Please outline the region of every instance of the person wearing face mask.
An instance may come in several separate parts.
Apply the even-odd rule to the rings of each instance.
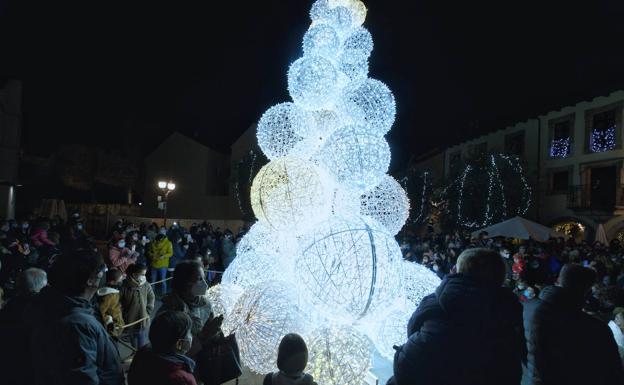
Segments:
[[[193,322],[192,331],[194,339],[193,346],[188,355],[193,358],[197,355],[204,345],[209,344],[215,338],[219,338],[220,329],[223,318],[223,316],[215,317],[210,303],[205,296],[208,286],[206,282],[202,264],[194,260],[189,260],[178,263],[174,272],[172,283],[172,292],[163,298],[159,314],[166,311],[181,311],[189,315]]]
[[[149,335],[150,344],[139,351],[133,361],[128,374],[128,385],[141,385],[145,384],[156,385],[196,385],[197,383],[193,374],[195,367],[195,362],[186,355],[192,345],[193,340],[192,329],[193,322],[186,313],[179,311],[166,311],[157,316],[151,326]]]
[[[124,238],[120,238],[114,245],[109,246],[109,262],[110,266],[115,268],[119,270],[124,274],[128,266],[135,263],[138,257],[138,253],[126,247],[126,242]]]
[[[101,320],[104,325],[111,334],[117,336],[121,334],[122,328],[124,325],[124,321],[121,308],[119,291],[123,276],[122,271],[115,269],[109,269],[106,274],[106,285],[97,291],[97,301],[101,317]]]
[[[105,328],[95,317],[91,301],[104,279],[106,268],[102,257],[90,249],[61,255],[57,259],[49,273],[49,287],[44,288],[25,311],[25,319],[33,330],[31,345],[34,378],[33,385],[65,384],[70,385],[124,385],[124,377],[118,352]]]
[[[149,317],[154,309],[155,297],[151,286],[146,279],[147,266],[140,264],[133,264],[128,267],[126,279],[123,282],[120,291],[120,300],[122,307],[124,319],[129,324],[143,319],[144,321],[126,329],[131,335],[132,344],[137,348],[143,347],[147,342],[147,337],[146,332],[149,325]]]

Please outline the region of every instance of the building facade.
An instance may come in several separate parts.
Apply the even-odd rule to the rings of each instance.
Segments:
[[[581,239],[592,240],[598,225],[603,225],[609,239],[618,238],[624,242],[624,150],[623,143],[624,89],[612,93],[546,113],[506,128],[467,141],[444,150],[444,180],[453,180],[464,167],[466,159],[479,153],[495,153],[514,154],[519,156],[533,192],[531,208],[526,216]]]

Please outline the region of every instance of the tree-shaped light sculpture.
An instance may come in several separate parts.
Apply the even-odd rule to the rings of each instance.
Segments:
[[[387,357],[392,350],[387,343],[399,343],[409,314],[424,295],[433,291],[437,278],[431,271],[415,270],[404,261],[394,236],[405,222],[410,207],[405,192],[387,173],[390,162],[390,148],[384,136],[392,128],[396,112],[395,99],[387,85],[368,77],[368,65],[373,46],[371,34],[362,25],[366,17],[366,8],[360,0],[317,0],[310,11],[311,25],[303,37],[303,56],[292,63],[287,72],[288,91],[292,100],[272,106],[260,119],[257,135],[260,148],[271,161],[261,169],[253,180],[250,200],[258,221],[238,245],[237,257],[224,274],[222,287],[211,292],[209,296],[219,303],[218,309],[225,314],[224,331],[237,334],[243,363],[256,372],[264,373],[275,370],[276,353],[280,338],[287,333],[302,333],[308,343],[310,369],[319,385],[360,385],[371,365],[371,349],[375,347]]]

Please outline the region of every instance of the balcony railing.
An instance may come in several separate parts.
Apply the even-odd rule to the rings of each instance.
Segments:
[[[624,187],[618,186],[612,191],[597,188],[590,185],[578,185],[576,186],[570,186],[567,195],[567,207],[571,209],[611,210],[617,207],[624,207]]]

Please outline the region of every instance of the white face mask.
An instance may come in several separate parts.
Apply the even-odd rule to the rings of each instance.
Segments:
[[[142,275],[137,278],[137,283],[138,281],[139,285],[142,285],[146,283],[146,276]]]
[[[203,296],[205,295],[208,288],[208,286],[206,282],[202,279],[201,279],[194,284],[191,290],[191,294],[195,296]]]

